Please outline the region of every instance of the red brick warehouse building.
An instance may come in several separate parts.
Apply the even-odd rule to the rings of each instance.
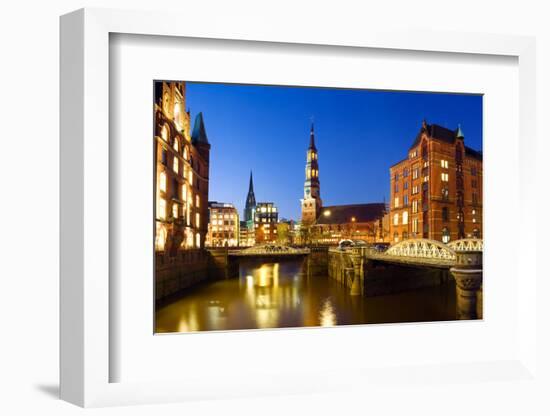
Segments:
[[[174,256],[178,250],[200,249],[204,247],[207,234],[210,148],[201,112],[196,116],[192,133],[190,115],[186,108],[186,82],[172,82],[156,81],[155,86],[155,102],[154,106],[155,128],[155,197],[156,203],[155,230],[155,251],[166,252]]]
[[[408,151],[407,158],[390,167],[391,189],[390,212],[390,235],[392,242],[397,242],[410,238],[425,238],[447,242],[463,238],[482,237],[482,188],[483,184],[482,153],[465,145],[465,139],[460,127],[453,131],[435,124],[429,125],[424,121],[419,132]]]

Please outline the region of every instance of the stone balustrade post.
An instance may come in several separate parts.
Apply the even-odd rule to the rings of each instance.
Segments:
[[[454,278],[456,283],[457,303],[457,311],[459,319],[470,319],[481,318],[478,306],[478,296],[482,283],[482,252],[465,251],[463,252],[457,252],[457,262],[456,266],[451,268],[450,271]]]

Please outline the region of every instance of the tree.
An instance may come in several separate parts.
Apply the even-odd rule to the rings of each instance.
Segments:
[[[279,222],[281,223],[277,223],[277,242],[281,245],[288,245],[290,242],[290,224],[289,224],[285,222]]]

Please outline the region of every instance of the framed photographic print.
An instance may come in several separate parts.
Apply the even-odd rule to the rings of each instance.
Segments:
[[[229,22],[211,27],[192,21],[181,27],[182,15],[85,9],[61,18],[61,397],[82,407],[362,389],[377,391],[398,380],[403,391],[415,384],[429,393],[430,383],[500,381],[535,383],[536,306],[533,301],[537,272],[527,243],[534,240],[533,216],[528,215],[534,159],[534,40],[529,38],[470,34],[333,30],[315,24],[307,35],[293,26],[282,32],[274,25],[252,26],[235,35]],[[514,217],[519,225],[503,232],[499,224]],[[505,211],[500,203],[502,194],[509,195]]]
[[[482,95],[476,95],[209,83],[154,80],[155,158],[155,270],[156,332],[182,332],[474,319],[482,318]],[[455,120],[452,128],[429,122],[422,118]],[[466,125],[472,130],[467,140],[463,132]]]

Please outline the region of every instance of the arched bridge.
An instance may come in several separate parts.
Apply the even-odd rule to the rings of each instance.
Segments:
[[[309,254],[310,250],[306,248],[302,248],[300,249],[286,246],[282,246],[266,244],[264,245],[260,245],[241,250],[230,250],[228,253],[229,256],[240,257],[287,257],[304,256]]]
[[[351,249],[355,254],[359,254],[368,259],[414,266],[425,266],[441,268],[449,268],[457,265],[458,259],[457,253],[472,252],[477,252],[479,253],[483,251],[483,241],[479,239],[465,239],[457,240],[447,244],[442,242],[428,239],[408,239],[390,246],[385,252],[379,252],[369,247],[355,247]]]

